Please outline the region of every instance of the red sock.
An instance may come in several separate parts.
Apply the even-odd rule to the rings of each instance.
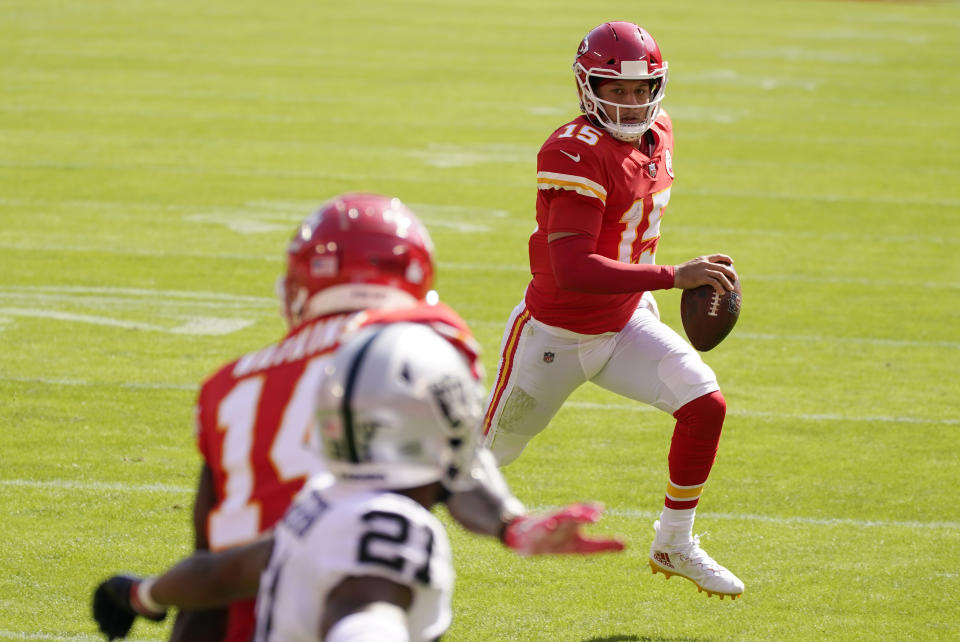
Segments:
[[[720,390],[698,398],[686,404],[673,414],[677,420],[668,457],[670,478],[665,499],[665,507],[678,510],[692,509],[696,507],[715,459],[726,410],[726,402]]]

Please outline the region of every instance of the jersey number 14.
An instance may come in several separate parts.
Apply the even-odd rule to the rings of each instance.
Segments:
[[[262,375],[242,380],[224,397],[217,410],[217,426],[225,432],[220,463],[226,475],[224,488],[225,498],[209,516],[208,529],[211,548],[216,549],[248,541],[256,537],[260,531],[260,505],[253,497],[255,487],[254,468],[252,464],[255,431],[264,383]],[[268,458],[279,481],[286,482],[305,477],[319,469],[318,458],[304,447],[311,423],[314,404],[313,398],[327,358],[318,356],[309,362],[296,384],[282,411],[279,427],[270,445]]]

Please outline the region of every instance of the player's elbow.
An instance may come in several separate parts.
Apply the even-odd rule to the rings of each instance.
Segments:
[[[197,602],[191,606],[201,608],[207,608],[225,605],[233,601],[255,596],[258,588],[260,573],[265,565],[265,560],[269,553],[263,545],[249,545],[217,553],[197,553],[191,558],[193,562],[190,574],[193,583]]]
[[[553,263],[553,275],[558,288],[568,291],[581,292],[591,292],[593,288],[591,283],[586,279],[584,270],[575,265],[571,265],[566,262]]]
[[[551,267],[555,282],[560,289],[578,292],[589,292],[593,290],[593,285],[590,276],[593,271],[592,261],[593,243],[590,239],[580,234],[551,234],[552,239],[549,246]]]
[[[230,564],[223,557],[215,558],[211,557],[206,565],[205,572],[205,583],[209,592],[213,595],[227,595],[232,593],[236,590],[241,578],[240,573],[241,568],[235,564]]]
[[[194,608],[207,608],[228,603],[233,598],[233,594],[236,590],[237,567],[230,564],[223,554],[204,552],[195,553],[191,559],[190,578],[195,596]]]

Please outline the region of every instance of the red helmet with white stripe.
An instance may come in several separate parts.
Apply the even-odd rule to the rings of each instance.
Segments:
[[[292,326],[307,319],[333,312],[404,306],[425,299],[433,284],[434,272],[433,244],[427,231],[411,210],[398,199],[369,193],[349,193],[334,197],[302,222],[290,242],[287,251],[287,270],[279,285],[285,315]]]
[[[579,94],[581,110],[618,140],[631,141],[639,139],[652,125],[660,111],[660,104],[665,95],[668,64],[663,59],[657,43],[647,31],[632,22],[607,22],[591,30],[581,41],[573,66]],[[641,105],[623,105],[599,99],[595,91],[599,83],[605,79],[646,80],[650,83],[650,101]],[[641,122],[621,123],[619,115],[621,109],[633,110],[646,107],[646,113]]]

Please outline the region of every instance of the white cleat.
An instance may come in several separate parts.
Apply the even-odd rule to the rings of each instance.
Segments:
[[[662,572],[668,580],[673,575],[684,577],[695,584],[700,592],[705,591],[709,597],[716,594],[722,599],[725,595],[735,599],[744,593],[744,583],[726,568],[720,565],[699,546],[699,536],[695,536],[682,546],[660,546],[656,537],[650,551],[649,564],[653,573]],[[658,520],[653,526],[659,536],[660,524]]]

